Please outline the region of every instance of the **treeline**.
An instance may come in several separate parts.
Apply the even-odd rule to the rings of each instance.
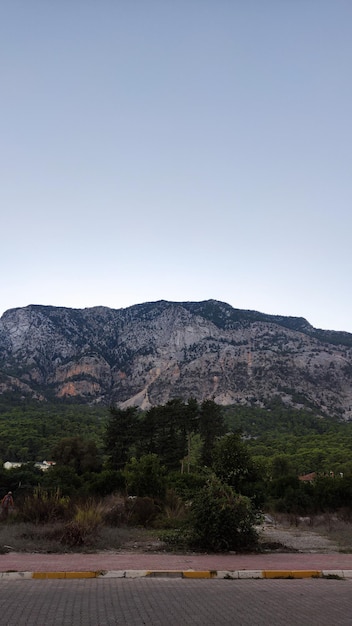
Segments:
[[[25,403],[20,406],[11,405],[0,396],[0,461],[23,462],[34,462],[53,459],[53,452],[63,438],[78,438],[94,442],[102,466],[112,456],[120,469],[129,455],[156,453],[167,468],[188,471],[198,466],[200,460],[206,465],[211,462],[210,451],[213,439],[227,432],[239,432],[246,442],[253,457],[269,471],[273,458],[284,455],[293,474],[300,475],[314,471],[321,474],[332,472],[336,475],[352,473],[352,423],[343,422],[305,410],[297,410],[286,407],[280,400],[274,399],[264,408],[232,406],[220,407],[211,401],[200,404],[193,400],[186,402],[174,400],[163,406],[157,406],[143,412],[133,408],[122,411],[104,407],[59,403],[53,404]]]
[[[29,402],[13,406],[3,398],[0,407],[0,458],[3,462],[7,461],[16,462],[25,462],[51,460],[52,452],[57,443],[65,436],[71,437],[79,436],[85,439],[92,439],[100,450],[103,451],[103,441],[108,414],[106,407],[90,407],[85,405],[65,404],[46,404]]]
[[[311,411],[288,408],[278,399],[274,399],[264,408],[242,407],[225,407],[224,412],[225,420],[230,431],[240,431],[247,442],[252,455],[262,464],[269,469],[274,458],[283,456],[292,474],[301,475],[316,472],[322,475],[348,475],[352,473],[352,422],[344,422],[325,416],[315,414]]]
[[[211,466],[213,450],[216,441],[227,431],[222,410],[215,402],[208,400],[200,404],[191,398],[188,402],[173,400],[162,406],[154,407],[143,413],[134,407],[125,409],[111,408],[106,416],[96,415],[95,410],[76,406],[65,407],[52,412],[49,408],[39,410],[32,406],[25,410],[11,409],[8,431],[5,427],[9,415],[5,413],[1,415],[5,442],[9,440],[12,425],[17,455],[10,457],[11,461],[17,460],[24,463],[21,467],[7,471],[0,469],[0,489],[3,493],[8,489],[17,491],[21,497],[34,485],[40,484],[48,489],[60,489],[63,494],[71,496],[107,495],[117,490],[135,489],[135,481],[128,486],[129,463],[136,469],[136,459],[141,465],[151,463],[155,470],[156,464],[164,477],[170,473],[190,475],[205,471]],[[28,432],[31,432],[31,442],[38,441],[37,449],[46,451],[45,457],[56,464],[44,473],[35,468],[34,452],[29,456],[20,456],[19,451],[24,449],[24,442],[28,443]],[[142,470],[148,474],[150,484],[148,496],[154,490],[153,479],[157,484],[156,473]],[[44,432],[40,437],[40,430],[45,427],[46,438],[44,443]],[[197,476],[194,484],[200,483]],[[194,480],[187,478],[186,483]],[[8,451],[9,446],[2,448]]]

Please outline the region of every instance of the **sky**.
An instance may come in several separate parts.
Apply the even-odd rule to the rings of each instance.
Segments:
[[[155,300],[183,301],[220,300],[238,308],[279,315],[304,316],[314,327],[352,332],[351,247],[352,223],[352,77],[352,1],[344,0],[2,0],[0,28],[0,205],[1,209],[0,284],[0,316],[7,309],[37,304],[78,308],[105,306],[117,309]]]

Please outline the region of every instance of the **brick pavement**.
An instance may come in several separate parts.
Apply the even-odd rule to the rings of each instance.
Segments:
[[[352,626],[352,581],[324,580],[253,580],[227,581],[151,579],[140,578],[135,580],[127,579],[113,579],[75,580],[69,582],[60,580],[49,580],[43,585],[41,581],[31,580],[21,582],[13,581],[2,581],[0,599],[1,626],[108,626],[116,625],[131,626],[211,626],[215,624],[245,626]]]

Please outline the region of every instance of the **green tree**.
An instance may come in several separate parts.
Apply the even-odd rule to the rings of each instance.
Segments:
[[[66,466],[57,466],[57,465],[50,468],[45,472],[41,482],[42,489],[55,490],[59,489],[63,496],[73,496],[78,494],[82,488],[82,479],[75,471],[72,467]]]
[[[202,463],[207,466],[211,466],[213,450],[217,438],[225,434],[226,429],[223,415],[222,408],[213,401],[211,400],[206,400],[201,405],[199,415],[199,431],[203,441],[202,459]]]
[[[245,443],[243,443],[239,434],[229,434],[217,441],[214,447],[213,454],[213,469],[220,480],[234,488],[237,492],[241,493],[248,488],[248,483],[253,483],[259,480],[258,472]]]
[[[189,473],[198,469],[201,465],[202,451],[203,447],[203,443],[201,437],[199,433],[190,433],[187,437],[187,455],[182,459],[181,466],[181,473]]]
[[[126,465],[123,473],[126,479],[127,490],[130,495],[162,499],[164,498],[166,485],[166,469],[161,463],[159,457],[155,454],[148,454],[143,456],[139,459],[133,458]]]
[[[59,465],[73,468],[76,473],[80,475],[85,472],[101,470],[101,462],[99,458],[97,447],[94,441],[85,440],[80,437],[68,437],[59,441],[52,451],[53,460]]]
[[[272,458],[271,462],[271,466],[272,476],[274,479],[281,478],[284,476],[294,474],[290,455],[282,454],[281,455],[277,455]]]
[[[126,463],[131,457],[133,448],[136,444],[138,433],[138,410],[135,406],[122,409],[110,407],[110,418],[107,425],[105,436],[105,449],[109,459],[109,464],[111,468],[116,470],[123,469]]]
[[[173,399],[164,405],[156,406],[149,409],[142,418],[140,426],[140,437],[138,451],[139,455],[144,454],[157,454],[160,458],[162,463],[170,470],[180,469],[181,463],[189,451],[190,440],[193,432],[197,429],[198,407],[197,402],[191,399],[186,403],[179,399]]]

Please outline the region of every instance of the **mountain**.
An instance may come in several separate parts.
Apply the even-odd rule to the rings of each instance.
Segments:
[[[210,398],[223,405],[238,404],[262,405],[274,396],[280,396],[285,403],[295,406],[309,406],[322,413],[348,419],[352,418],[352,333],[317,330],[303,318],[269,315],[258,312],[236,309],[225,303],[209,300],[201,302],[175,302],[161,301],[142,304],[116,310],[104,307],[77,309],[35,305],[7,310],[0,319],[0,394],[9,393],[19,398],[34,398],[40,400],[75,400],[88,403],[117,404],[122,407],[137,405],[143,408],[164,403],[176,397],[186,400],[192,396],[201,401]]]

